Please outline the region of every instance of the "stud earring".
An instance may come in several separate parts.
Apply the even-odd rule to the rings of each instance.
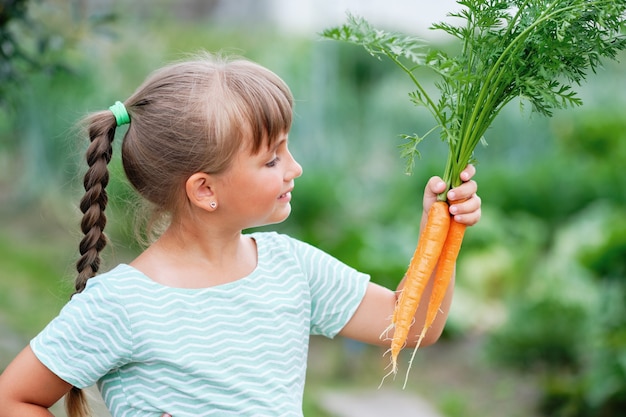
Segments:
[[[212,202],[209,204],[212,209],[215,209],[217,207],[217,203],[213,201],[214,202]]]

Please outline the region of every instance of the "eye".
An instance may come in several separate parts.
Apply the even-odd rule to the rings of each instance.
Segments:
[[[271,161],[266,164],[266,166],[271,168],[276,166],[280,160],[280,158],[279,157],[275,157],[275,158],[271,160]]]

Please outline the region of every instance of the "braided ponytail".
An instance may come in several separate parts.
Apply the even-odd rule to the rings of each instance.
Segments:
[[[112,154],[112,142],[114,138],[116,125],[113,115],[109,112],[95,113],[90,119],[89,136],[91,142],[86,152],[86,159],[89,167],[84,176],[83,182],[85,193],[80,202],[80,209],[83,214],[81,229],[84,235],[79,245],[80,257],[76,265],[78,275],[75,281],[75,293],[81,292],[85,287],[87,280],[96,274],[100,266],[100,253],[106,245],[107,241],[104,231],[106,223],[106,216],[104,212],[108,202],[108,197],[105,189],[109,181],[108,163],[110,162]]]
[[[82,292],[86,285],[88,279],[96,275],[101,263],[100,253],[106,245],[107,239],[104,233],[106,222],[105,210],[108,202],[108,197],[106,190],[109,180],[108,165],[112,156],[112,143],[114,139],[116,127],[116,121],[112,113],[107,111],[95,113],[88,119],[90,144],[86,152],[86,159],[89,167],[85,173],[83,182],[85,193],[80,202],[80,209],[83,214],[81,222],[81,229],[84,235],[79,245],[80,257],[76,264],[78,274],[75,280],[75,290],[74,294]],[[90,417],[91,411],[87,399],[82,390],[76,387],[72,387],[65,397],[65,408],[69,417]]]

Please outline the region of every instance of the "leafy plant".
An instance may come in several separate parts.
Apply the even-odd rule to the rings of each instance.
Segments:
[[[604,59],[616,59],[619,51],[626,49],[626,38],[622,32],[625,23],[626,0],[459,0],[462,10],[449,15],[464,22],[460,26],[444,23],[434,24],[433,29],[443,31],[458,41],[458,54],[454,55],[425,43],[416,37],[376,29],[364,19],[349,14],[347,24],[323,31],[323,37],[360,45],[376,58],[387,57],[407,74],[416,88],[408,96],[415,105],[427,109],[435,121],[435,127],[422,134],[403,135],[407,142],[402,146],[401,155],[406,158],[406,170],[410,174],[419,155],[418,145],[436,130],[449,148],[443,178],[449,188],[460,185],[460,173],[468,163],[474,161],[474,150],[500,112],[517,97],[522,106],[530,104],[532,111],[549,118],[556,110],[583,104],[573,87],[582,83],[590,72],[596,72]],[[545,328],[545,333],[537,332],[533,326],[514,326],[514,334],[521,336],[519,341],[509,335],[504,339],[509,343],[518,343],[519,351],[532,354],[513,359],[519,362],[538,363],[537,358],[544,358],[551,365],[555,359],[564,359],[565,365],[577,368],[581,366],[573,330],[557,333],[554,329],[568,329],[564,324],[577,323],[585,317],[586,310],[548,297],[519,312],[526,318],[531,313],[554,318]],[[424,69],[430,70],[439,77],[433,88],[427,87],[418,72]],[[621,397],[621,391],[602,389],[596,401],[605,405],[607,392]],[[573,349],[563,349],[562,339],[570,340]],[[437,199],[446,201],[445,191]],[[556,408],[565,409],[560,403]]]
[[[604,58],[615,59],[618,52],[626,47],[626,38],[620,33],[626,8],[625,0],[458,0],[463,9],[449,15],[464,20],[463,26],[441,23],[434,24],[433,29],[443,31],[460,41],[460,54],[453,56],[436,48],[430,47],[418,38],[376,29],[363,18],[348,15],[348,22],[342,26],[325,30],[322,35],[327,38],[362,45],[373,57],[387,56],[410,77],[416,88],[408,95],[412,102],[429,110],[436,122],[436,126],[424,134],[403,135],[408,141],[402,146],[402,154],[407,160],[407,172],[410,172],[419,154],[418,144],[436,129],[449,146],[448,158],[443,178],[451,188],[460,184],[459,174],[472,159],[474,150],[495,118],[505,106],[518,96],[532,105],[532,110],[546,116],[552,116],[553,110],[583,104],[571,86],[582,83],[589,71],[596,71]],[[439,75],[440,81],[434,84],[440,96],[434,97],[418,78],[417,70],[427,68]]]

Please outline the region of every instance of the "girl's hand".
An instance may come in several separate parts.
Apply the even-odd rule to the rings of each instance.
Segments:
[[[477,183],[471,179],[477,171],[473,165],[468,165],[460,176],[463,183],[459,186],[449,190],[447,196],[450,206],[449,210],[455,221],[465,224],[469,226],[476,224],[480,219],[481,215],[481,200],[477,193]],[[426,218],[428,211],[437,198],[437,195],[445,191],[446,185],[444,181],[439,177],[436,176],[429,179],[424,192],[423,207],[424,212],[423,219]]]

